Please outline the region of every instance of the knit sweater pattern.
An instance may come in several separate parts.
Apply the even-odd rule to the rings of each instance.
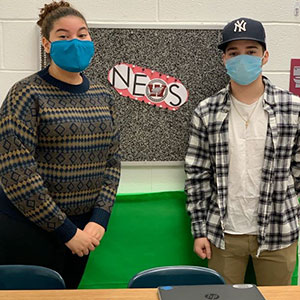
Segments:
[[[1,108],[0,115],[0,183],[12,206],[6,205],[4,211],[13,212],[15,208],[20,214],[46,231],[55,232],[65,242],[75,234],[76,228],[69,217],[90,214],[90,220],[106,227],[114,203],[120,176],[119,133],[116,121],[112,95],[104,86],[92,83],[82,74],[83,80],[82,85],[72,85],[61,82],[50,76],[47,68],[16,83],[10,90]]]

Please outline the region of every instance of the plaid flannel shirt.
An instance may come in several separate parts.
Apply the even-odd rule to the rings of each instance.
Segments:
[[[260,194],[258,212],[258,241],[259,245],[258,254],[263,250],[277,250],[288,246],[298,239],[300,209],[298,198],[300,191],[300,99],[287,91],[274,87],[267,78],[263,77],[265,87],[263,105],[264,110],[268,113],[268,124],[261,178]],[[185,161],[185,169],[187,176],[185,187],[185,191],[187,195],[187,210],[190,216],[193,238],[206,237],[218,248],[225,249],[223,220],[227,212],[226,206],[228,189],[227,190],[229,164],[228,135],[228,118],[231,105],[229,96],[230,90],[230,84],[213,96],[201,101],[194,112],[191,123],[189,143]]]

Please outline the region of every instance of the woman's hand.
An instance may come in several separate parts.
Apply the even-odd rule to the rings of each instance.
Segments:
[[[95,247],[99,245],[99,240],[93,236],[79,229],[77,229],[76,233],[71,240],[64,244],[71,250],[73,254],[76,254],[81,257],[84,255],[88,255],[90,251],[94,251]]]
[[[104,227],[94,222],[89,222],[85,227],[83,231],[87,233],[95,238],[100,242],[104,235],[105,231]]]

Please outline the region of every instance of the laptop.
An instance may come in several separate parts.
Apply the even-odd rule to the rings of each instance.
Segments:
[[[217,285],[199,285],[177,286],[163,286],[158,288],[158,294],[160,300],[265,300],[265,299],[258,289],[256,285],[250,284],[246,284],[224,285],[221,284]]]

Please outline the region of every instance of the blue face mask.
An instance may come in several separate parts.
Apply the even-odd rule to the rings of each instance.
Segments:
[[[70,40],[63,40],[55,41],[51,43],[50,55],[53,60],[57,66],[64,70],[71,72],[80,72],[87,68],[94,54],[94,43],[91,41],[74,39]]]
[[[232,80],[241,85],[248,85],[258,78],[259,75],[262,71],[262,58],[257,56],[251,55],[239,55],[237,56],[232,58],[228,60],[227,60],[225,65],[227,70],[227,74],[231,77]]]

